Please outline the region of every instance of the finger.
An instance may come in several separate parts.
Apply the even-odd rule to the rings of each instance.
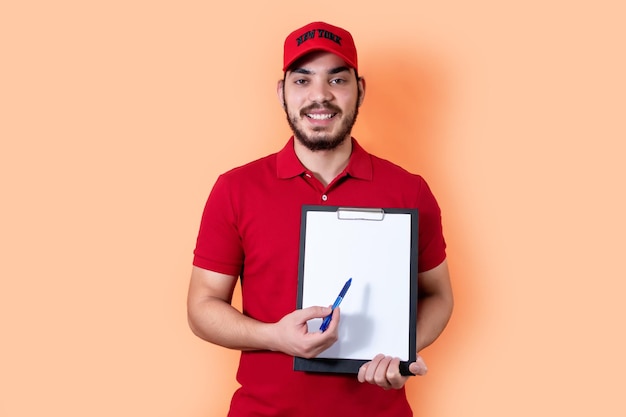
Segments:
[[[331,332],[331,333],[337,329],[339,325],[340,319],[340,310],[339,308],[335,308],[332,313],[331,320],[331,321],[327,330]]]
[[[393,358],[389,356],[384,356],[380,361],[377,366],[376,370],[374,374],[374,383],[379,386],[388,389],[392,386],[391,382],[387,379],[387,372],[390,364]]]
[[[389,385],[386,379],[386,372],[387,362],[392,358],[388,358],[381,354],[377,354],[372,360],[369,364],[365,372],[364,378],[366,382],[384,387]]]
[[[299,310],[299,318],[303,321],[307,321],[314,318],[323,318],[331,313],[332,309],[330,307],[312,306]]]
[[[421,376],[425,375],[428,371],[428,369],[425,362],[422,357],[418,354],[416,361],[417,362],[414,362],[409,365],[409,369],[413,374]]]
[[[400,358],[393,358],[390,362],[387,370],[386,377],[390,384],[393,389],[399,389],[403,387],[408,379],[408,377],[401,375],[399,367],[400,365]]]
[[[362,383],[366,381],[365,378],[368,366],[372,363],[371,362],[367,362],[360,367],[357,375],[358,381]]]
[[[370,383],[373,383],[376,370],[377,367],[380,362],[384,357],[384,355],[380,354],[378,354],[369,362],[364,374],[364,380]]]

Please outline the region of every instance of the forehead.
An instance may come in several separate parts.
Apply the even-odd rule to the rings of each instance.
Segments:
[[[333,69],[341,67],[349,67],[349,65],[339,56],[329,52],[323,51],[314,51],[297,60],[287,72],[292,72],[296,70],[302,69],[313,72],[326,72]]]

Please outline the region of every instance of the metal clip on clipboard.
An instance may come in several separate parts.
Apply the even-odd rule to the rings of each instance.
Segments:
[[[337,218],[340,220],[362,220],[381,221],[384,219],[385,213],[382,208],[353,208],[341,207],[337,209]]]

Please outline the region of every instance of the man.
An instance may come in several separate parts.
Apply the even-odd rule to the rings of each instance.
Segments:
[[[319,306],[296,310],[299,239],[301,206],[305,204],[344,206],[413,208],[419,209],[419,248],[418,281],[419,289],[417,347],[419,351],[433,342],[443,330],[451,314],[453,303],[438,205],[424,180],[389,162],[367,153],[350,134],[365,93],[365,80],[358,75],[357,53],[351,34],[343,29],[321,22],[315,22],[294,31],[286,38],[284,48],[284,78],[277,83],[277,94],[294,134],[282,150],[221,175],[215,184],[206,204],[199,232],[188,296],[188,316],[191,329],[201,338],[225,347],[242,351],[237,378],[241,385],[232,398],[229,416],[412,416],[404,389],[408,377],[399,374],[399,359],[386,356],[382,352],[360,368],[358,375],[305,373],[293,370],[293,356],[312,358],[332,345],[338,338],[340,309],[333,310],[331,324],[325,332],[308,332],[306,321],[331,314],[331,308]],[[242,283],[243,314],[230,305],[238,276]],[[416,375],[426,374],[426,366],[419,355],[417,362],[410,364],[409,370]]]

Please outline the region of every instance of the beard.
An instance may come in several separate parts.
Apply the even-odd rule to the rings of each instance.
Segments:
[[[337,107],[331,104],[317,104],[309,106],[302,110],[298,116],[290,116],[289,109],[285,105],[285,111],[288,123],[295,137],[303,146],[312,151],[333,150],[343,143],[347,137],[349,137],[358,115],[358,104],[360,100],[360,91],[354,109],[348,113],[344,113]],[[313,134],[308,135],[298,126],[300,118],[306,117],[306,113],[312,110],[328,110],[334,113],[345,115],[336,134],[324,134],[318,133],[322,128],[317,129],[313,127]]]

